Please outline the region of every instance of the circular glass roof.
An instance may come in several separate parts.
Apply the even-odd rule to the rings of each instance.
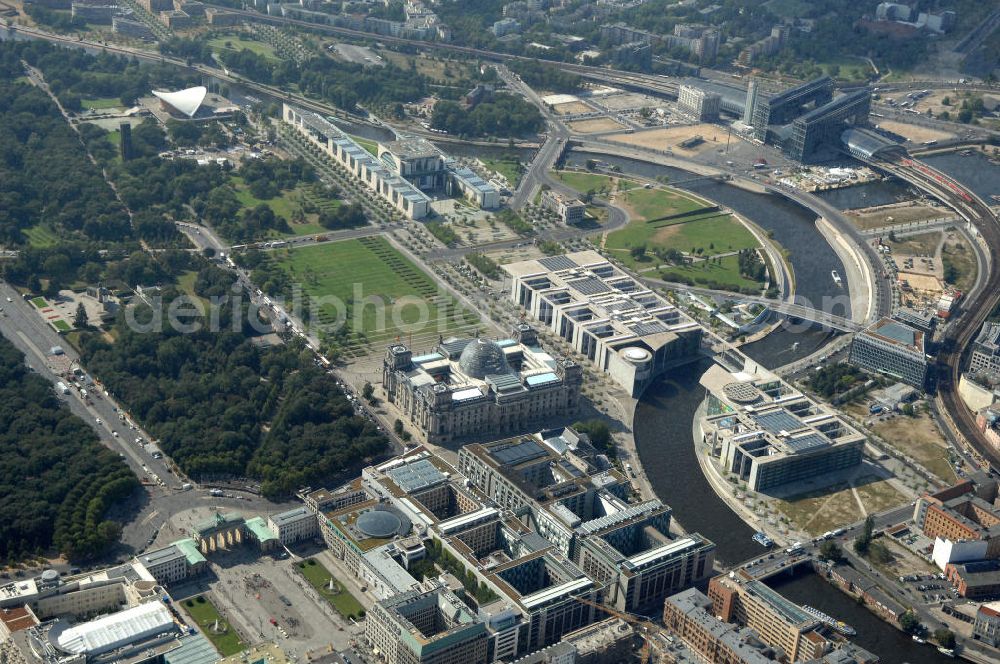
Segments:
[[[355,525],[361,532],[370,537],[379,538],[389,538],[396,534],[402,528],[402,520],[395,514],[389,511],[373,510],[364,513],[359,516]]]
[[[463,373],[473,378],[482,379],[489,375],[502,375],[510,372],[503,350],[496,342],[483,338],[475,338],[462,351],[459,361],[459,365]]]

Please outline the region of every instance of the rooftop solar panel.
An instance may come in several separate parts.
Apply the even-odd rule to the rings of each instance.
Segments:
[[[635,334],[643,336],[661,333],[667,331],[668,328],[660,321],[655,321],[651,322],[641,323],[630,326]]]
[[[491,451],[490,455],[503,465],[516,465],[531,460],[547,456],[549,455],[542,446],[536,441],[532,439],[525,439],[517,443],[497,450]]]
[[[419,490],[430,487],[445,481],[445,477],[429,460],[422,459],[385,472],[388,476],[407,493],[412,493]]]
[[[801,428],[804,426],[800,420],[785,409],[777,411],[752,416],[759,426],[772,433],[777,433],[781,431],[793,431]]]
[[[801,437],[788,439],[786,443],[793,452],[798,453],[830,446],[830,441],[823,435],[814,433],[809,434]]]
[[[551,271],[554,271],[578,267],[577,263],[565,256],[553,256],[540,259],[538,261],[542,266]]]
[[[584,278],[569,282],[569,285],[584,295],[594,295],[611,291],[609,286],[602,281],[594,277],[584,277]]]

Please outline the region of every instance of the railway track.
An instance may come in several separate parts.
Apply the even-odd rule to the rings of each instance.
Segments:
[[[973,339],[978,333],[983,323],[1000,302],[1000,270],[994,261],[989,264],[989,272],[980,289],[962,304],[951,323],[938,354],[935,366],[938,393],[957,430],[977,455],[995,469],[1000,470],[1000,450],[990,445],[976,425],[975,417],[958,394],[958,387],[965,356]],[[973,224],[994,256],[1000,255],[1000,221],[984,202],[950,178],[917,161],[907,160],[909,164],[880,165],[886,170],[927,190],[934,192],[964,218]]]

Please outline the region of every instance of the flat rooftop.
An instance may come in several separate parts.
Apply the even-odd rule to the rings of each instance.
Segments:
[[[899,347],[904,348],[913,352],[924,353],[924,335],[922,331],[900,322],[887,318],[882,318],[864,330],[863,334],[871,336]]]

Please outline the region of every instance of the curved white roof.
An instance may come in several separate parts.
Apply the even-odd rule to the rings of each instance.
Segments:
[[[153,90],[152,94],[175,109],[189,117],[193,117],[203,102],[207,94],[207,88],[203,86],[198,86],[174,92],[160,91]]]
[[[92,655],[103,653],[141,640],[145,638],[177,629],[170,613],[160,602],[149,602],[139,606],[68,628],[56,636],[56,641],[59,648],[69,653]]]

